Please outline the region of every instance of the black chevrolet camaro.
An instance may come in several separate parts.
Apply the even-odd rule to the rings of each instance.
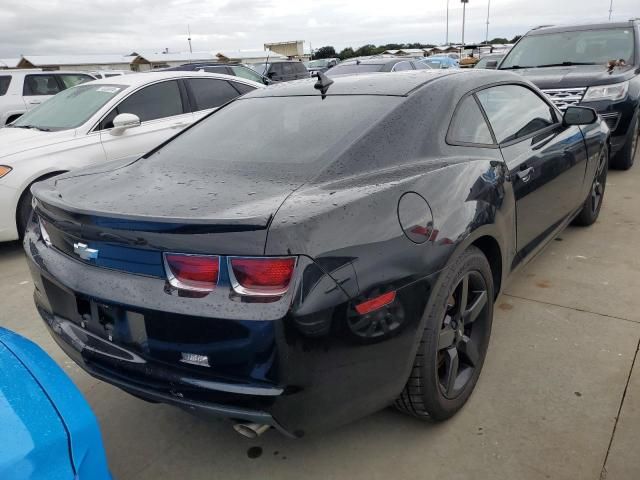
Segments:
[[[596,220],[602,203],[607,173],[609,129],[593,110],[571,106],[563,116],[533,85],[515,74],[494,71],[435,70],[299,81],[253,92],[229,104],[139,159],[117,161],[34,185],[34,211],[24,242],[35,285],[35,302],[54,339],[71,358],[92,375],[141,398],[232,419],[241,433],[254,436],[271,426],[296,437],[349,422],[390,405],[421,419],[445,420],[465,404],[478,379],[489,344],[494,300],[512,274],[570,222],[588,226]]]

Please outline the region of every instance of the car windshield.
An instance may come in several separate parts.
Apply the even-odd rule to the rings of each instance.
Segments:
[[[39,106],[27,112],[10,125],[14,127],[21,128],[31,128],[48,131],[62,130],[76,128],[83,124],[111,99],[128,87],[123,85],[107,84],[84,84],[66,90],[56,95]]]
[[[306,96],[251,98],[237,100],[186,131],[162,148],[158,155],[151,156],[145,161],[170,161],[175,165],[191,164],[196,167],[213,168],[217,165],[230,165],[242,171],[244,164],[258,165],[265,164],[288,171],[310,171],[318,168],[324,158],[333,158],[345,140],[352,141],[403,100],[396,97],[374,97],[366,95],[350,95],[328,96],[323,100],[317,95]]]
[[[575,31],[526,36],[510,52],[501,65],[501,69],[550,66],[597,64],[605,65],[612,60],[623,60],[629,64],[634,64],[634,34],[631,28],[607,29]]]
[[[336,66],[325,73],[330,76],[352,74],[362,73],[377,72],[381,71],[384,65],[385,64],[363,64],[365,63],[358,64],[355,63],[351,64],[344,64]]]
[[[315,60],[307,62],[305,64],[307,68],[323,68],[327,66],[330,60],[326,59],[317,59],[319,60]]]

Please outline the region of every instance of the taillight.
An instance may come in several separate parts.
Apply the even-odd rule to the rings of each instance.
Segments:
[[[212,291],[216,286],[218,282],[220,266],[220,261],[218,256],[210,256],[183,254],[165,253],[164,257],[167,276],[170,283],[174,287],[186,290],[205,292]]]
[[[230,257],[228,261],[231,280],[233,289],[238,293],[245,295],[264,296],[276,296],[283,295],[288,289],[296,263],[296,257]]]

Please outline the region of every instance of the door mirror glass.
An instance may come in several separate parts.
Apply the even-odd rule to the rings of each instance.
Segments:
[[[113,135],[121,135],[125,130],[136,127],[140,126],[141,122],[139,117],[137,115],[129,113],[123,113],[116,116],[113,121],[113,127],[110,132]]]
[[[563,119],[564,126],[572,126],[587,125],[592,124],[596,122],[598,118],[596,111],[591,108],[583,107],[571,106],[566,109]]]

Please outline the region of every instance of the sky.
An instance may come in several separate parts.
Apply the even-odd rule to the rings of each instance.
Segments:
[[[187,26],[190,26],[194,51],[210,51],[260,49],[264,43],[304,39],[313,49],[330,44],[338,50],[350,46],[356,48],[364,44],[408,43],[415,42],[440,44],[445,42],[447,0],[403,0],[399,2],[368,0],[116,0],[0,0],[0,58],[17,57],[21,55],[78,54],[101,53],[126,54],[133,52],[159,52],[166,48],[173,52],[188,51]],[[608,20],[610,0],[491,0],[489,37],[513,37],[539,24],[584,23]],[[469,0],[466,11],[465,43],[479,42],[485,39],[488,0]],[[459,0],[449,0],[449,41],[460,42],[462,34],[462,5]],[[623,20],[640,16],[640,0],[613,0],[613,20]]]

